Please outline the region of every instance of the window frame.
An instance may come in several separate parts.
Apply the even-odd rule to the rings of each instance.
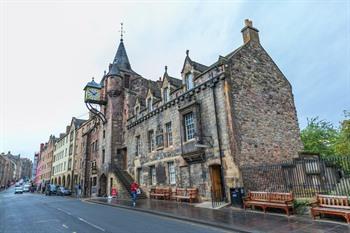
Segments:
[[[195,138],[196,129],[196,125],[194,117],[194,112],[192,111],[183,115],[184,134],[184,137],[185,141],[189,141]],[[190,116],[192,117],[190,119],[186,119]]]
[[[174,161],[170,162],[168,162],[168,183],[171,185],[176,185],[176,169]]]
[[[165,129],[166,143],[166,147],[169,147],[173,145],[172,127],[172,123],[170,122],[169,122],[165,124]]]

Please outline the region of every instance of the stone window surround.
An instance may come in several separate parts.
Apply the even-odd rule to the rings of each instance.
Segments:
[[[176,98],[162,105],[145,115],[145,116],[141,117],[133,122],[129,123],[129,125],[127,125],[127,129],[129,129],[141,123],[149,118],[158,114],[168,108],[171,108],[172,106],[179,105],[179,103],[194,96],[201,91],[204,90],[209,87],[210,88],[214,88],[218,82],[225,79],[226,77],[222,71],[221,73],[200,84],[199,84],[192,89],[187,91]],[[134,116],[133,116],[126,120],[129,122],[136,117]]]
[[[181,124],[180,127],[180,133],[182,138],[183,144],[189,143],[195,141],[197,136],[201,141],[201,136],[202,132],[201,127],[200,105],[199,103],[195,101],[191,101],[191,102],[184,106],[179,109],[179,116]],[[192,138],[188,140],[186,140],[185,125],[185,115],[186,115],[192,112],[193,114],[193,120],[195,133],[195,137]]]

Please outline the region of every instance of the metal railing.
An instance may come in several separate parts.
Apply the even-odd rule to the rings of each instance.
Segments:
[[[211,194],[212,208],[215,208],[220,206],[224,204],[225,202],[226,204],[226,201],[223,194],[221,190],[213,190],[213,188],[211,188]]]
[[[257,191],[284,192],[293,192],[295,197],[312,197],[316,194],[345,195],[350,196],[350,156],[327,156],[329,157],[313,158],[304,158],[272,164],[255,166],[245,166],[241,167],[243,182],[246,190]]]

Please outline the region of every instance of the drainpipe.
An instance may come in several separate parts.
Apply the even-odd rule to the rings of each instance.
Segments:
[[[217,110],[217,103],[215,89],[216,85],[214,82],[212,88],[213,101],[214,107],[214,111],[216,126],[217,136],[218,140],[219,154],[220,159],[221,183],[222,188],[223,192],[223,197],[225,201],[227,199],[226,194],[226,188],[224,176],[223,166],[222,157],[223,157],[221,141],[221,136],[219,128],[219,124]]]

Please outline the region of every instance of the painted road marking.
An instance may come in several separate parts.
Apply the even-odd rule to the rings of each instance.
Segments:
[[[91,226],[104,232],[106,230],[94,224],[89,222],[82,218],[78,217],[79,220]]]
[[[55,208],[58,210],[67,214],[68,215],[73,215],[71,213],[60,208]]]
[[[68,229],[68,226],[64,225],[66,224],[61,224],[63,225],[61,226],[67,229]]]

